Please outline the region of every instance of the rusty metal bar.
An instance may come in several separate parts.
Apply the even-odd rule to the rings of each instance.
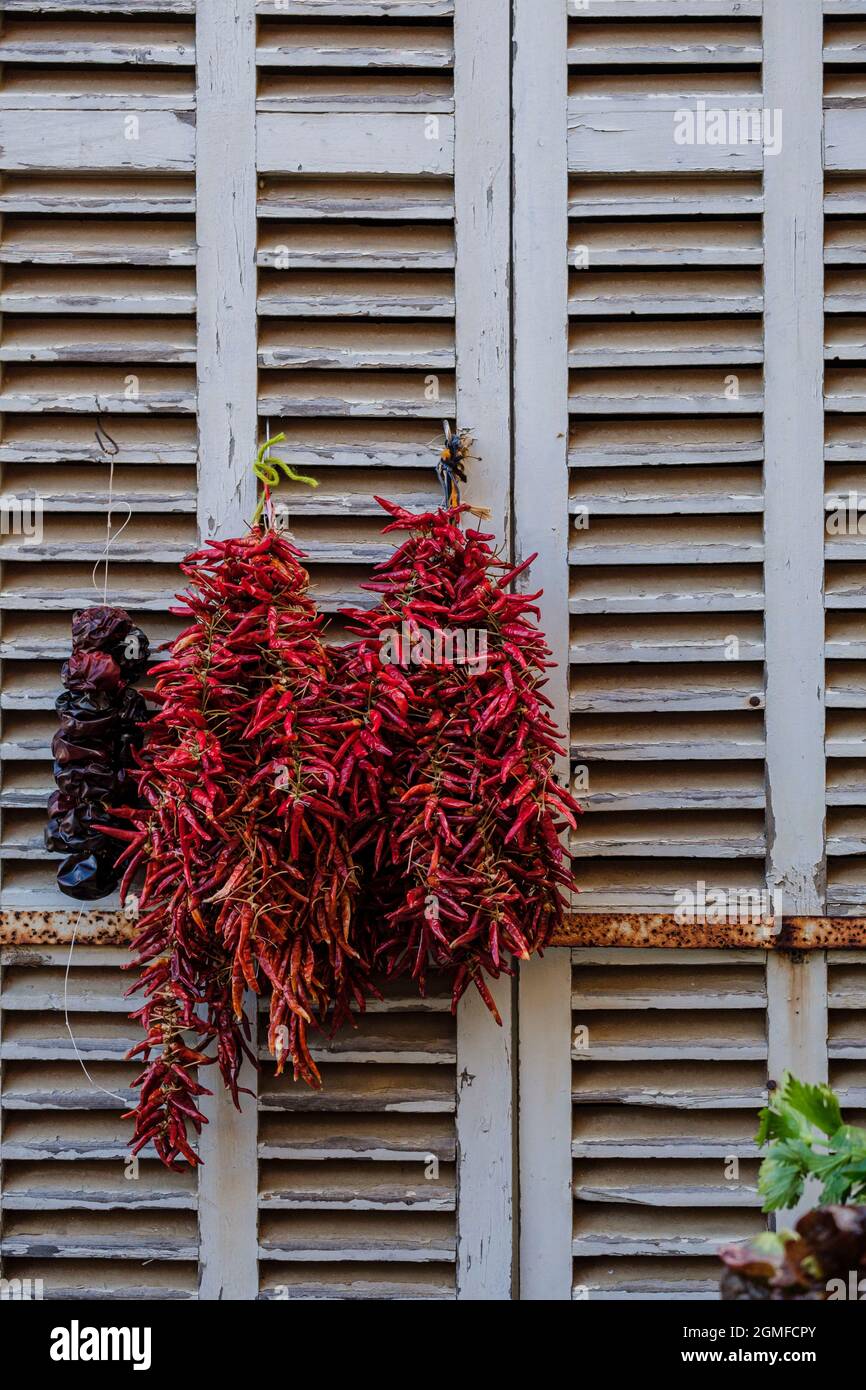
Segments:
[[[135,934],[136,924],[121,911],[101,911],[97,909],[82,912],[66,911],[7,910],[0,913],[0,946],[69,944],[73,937],[80,945],[121,946],[128,945]]]
[[[819,950],[866,947],[866,917],[783,917],[773,924],[747,919],[719,924],[705,921],[684,924],[672,914],[635,914],[631,915],[576,913],[570,915],[566,928],[554,935],[551,945],[570,947],[668,948],[701,949]]]
[[[595,947],[699,949],[826,950],[866,947],[866,917],[785,917],[770,927],[764,922],[746,919],[720,924],[701,921],[684,924],[672,914],[612,914],[572,913],[564,929],[554,935],[551,945],[559,947]],[[127,946],[135,935],[136,925],[120,911],[59,911],[11,910],[0,913],[0,946],[68,944],[74,932],[81,945]]]

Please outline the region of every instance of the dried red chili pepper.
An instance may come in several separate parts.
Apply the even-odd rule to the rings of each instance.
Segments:
[[[240,539],[211,543],[180,566],[190,583],[182,612],[193,620],[155,671],[159,712],[151,723],[138,781],[148,811],[130,811],[127,885],[140,867],[145,871],[136,952],[146,999],[138,1014],[147,1035],[136,1050],[148,1063],[140,1079],[134,1147],[153,1140],[159,1155],[169,1166],[197,1161],[187,1133],[202,1124],[193,1072],[215,1038],[219,1071],[238,1105],[238,1074],[250,1029],[243,1009],[245,991],[270,987],[269,1045],[280,1071],[287,1060],[309,1085],[322,1084],[308,1041],[311,1027],[332,1031],[364,1005],[370,963],[352,928],[357,878],[346,835],[346,816],[337,798],[336,755],[344,738],[345,722],[329,691],[331,665],[299,552],[273,529],[256,527]],[[197,1040],[188,1050],[185,1033]]]
[[[551,655],[537,624],[536,597],[509,592],[510,583],[527,565],[511,569],[490,547],[491,536],[460,528],[460,518],[470,508],[457,506],[417,516],[378,498],[392,519],[385,532],[407,532],[407,538],[366,587],[381,596],[373,611],[350,610],[346,615],[361,638],[340,655],[342,702],[361,721],[339,749],[338,764],[354,834],[353,851],[365,866],[364,909],[369,931],[376,936],[376,961],[389,975],[412,974],[422,990],[430,967],[452,974],[453,1006],[472,983],[498,1018],[485,978],[511,972],[511,961],[542,950],[563,913],[563,891],[575,887],[560,834],[574,825],[579,806],[553,776],[558,737],[543,690]]]

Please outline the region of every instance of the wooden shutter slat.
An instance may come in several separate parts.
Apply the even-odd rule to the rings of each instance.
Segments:
[[[302,24],[294,26],[284,23],[281,18],[261,26],[256,56],[259,67],[278,66],[282,69],[335,67],[344,68],[358,67],[369,71],[381,68],[452,68],[454,59],[450,27],[432,28],[419,26],[403,28],[391,22],[383,26],[339,24],[330,25]]]
[[[131,141],[124,136],[124,121],[111,111],[65,111],[61,120],[54,112],[42,110],[4,110],[0,107],[0,169],[14,171],[67,170],[71,165],[87,171],[122,170],[149,172],[161,171],[186,172],[193,168],[194,128],[182,113],[155,110],[141,113],[140,139]]]
[[[411,77],[389,71],[379,76],[374,84],[366,77],[347,75],[341,71],[328,76],[328,70],[311,77],[305,68],[292,78],[265,70],[256,104],[260,112],[301,111],[321,113],[370,109],[379,112],[395,112],[418,111],[428,115],[438,113],[454,113],[454,103],[450,75],[426,75],[422,83]]]
[[[59,172],[49,177],[37,174],[10,174],[5,176],[0,191],[0,212],[21,214],[56,212],[67,209],[74,213],[91,211],[103,214],[133,214],[140,216],[193,213],[195,208],[194,192],[190,180],[183,176],[139,176],[133,189],[123,177],[110,174],[94,177]]]
[[[262,112],[257,122],[258,168],[264,174],[286,173],[289,166],[303,174],[370,174],[446,175],[453,171],[453,118],[446,115],[438,116],[439,135],[427,139],[425,118],[421,115],[402,113],[272,113]]]
[[[328,178],[321,177],[312,179],[273,176],[261,181],[257,213],[260,219],[353,218],[375,216],[384,225],[393,220],[400,221],[407,218],[451,222],[454,214],[453,191],[447,179],[381,179],[377,180]]]
[[[425,19],[451,18],[454,14],[455,0],[286,0],[280,11],[280,17],[317,18],[364,18],[405,20],[418,18]],[[259,15],[274,16],[273,0],[255,0],[256,10]]]
[[[613,67],[627,64],[690,65],[701,69],[716,64],[752,64],[760,62],[762,53],[760,25],[752,21],[705,21],[684,15],[680,23],[648,20],[627,28],[621,24],[607,24],[596,20],[591,10],[590,17],[577,17],[569,26],[568,60],[574,64]]]
[[[666,215],[684,217],[723,215],[742,216],[761,212],[764,203],[760,178],[753,175],[729,176],[722,182],[712,178],[682,176],[674,185],[663,176],[636,178],[611,178],[603,174],[570,179],[568,214],[586,224],[597,218],[634,214],[657,218]]]
[[[621,19],[638,18],[672,18],[689,20],[702,17],[713,18],[744,18],[750,16],[760,17],[762,10],[762,0],[589,0],[589,11],[585,0],[567,0],[568,15],[582,19],[587,16],[601,18]],[[858,0],[825,0],[825,4],[843,4],[858,3]]]
[[[194,27],[187,24],[162,24],[125,17],[119,25],[98,18],[75,21],[44,19],[31,24],[21,18],[8,21],[0,34],[0,58],[4,62],[52,64],[92,64],[195,65]]]
[[[137,16],[141,14],[194,15],[197,0],[4,0],[4,8],[9,13],[25,12],[29,14],[59,14],[69,11],[79,14]],[[265,0],[270,5],[272,0]]]

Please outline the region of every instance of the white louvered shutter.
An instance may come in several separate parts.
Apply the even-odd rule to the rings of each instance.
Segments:
[[[826,554],[827,808],[827,914],[862,916],[866,899],[866,877],[863,867],[866,791],[863,756],[866,749],[863,587],[866,521],[861,526],[866,456],[866,381],[864,377],[864,251],[866,247],[866,153],[864,147],[862,46],[866,32],[866,4],[829,2],[824,5],[825,225],[824,257],[825,279],[826,430],[825,477],[827,516]]]
[[[673,1301],[718,1297],[720,1244],[745,1238],[767,1228],[757,1191],[756,1111],[765,1099],[767,1071],[767,1006],[764,953],[746,952],[574,951],[572,1035],[574,1254],[573,1297],[592,1300],[637,1298]]]
[[[576,844],[583,910],[670,911],[677,889],[700,878],[717,886],[759,887],[764,879],[762,480],[762,197],[760,149],[674,144],[675,113],[702,103],[721,110],[762,105],[760,6],[681,5],[574,7],[568,31],[570,503],[576,522],[569,547],[573,756],[588,786],[581,796],[586,812]]]
[[[320,481],[316,491],[293,483],[278,490],[291,532],[309,556],[317,597],[327,612],[366,599],[359,587],[371,564],[389,554],[376,493],[422,509],[438,499],[430,458],[444,418],[476,426],[486,471],[469,484],[475,497],[484,492],[504,527],[507,501],[507,385],[478,359],[477,338],[491,327],[495,346],[505,352],[507,212],[502,174],[477,168],[470,68],[485,32],[496,39],[487,59],[495,102],[507,99],[507,7],[496,2],[472,9],[434,0],[430,3],[257,4],[257,322],[259,435],[285,433],[279,452]],[[508,1285],[508,1229],[490,1254],[481,1246],[472,1276],[468,1231],[457,1232],[457,1063],[471,1025],[455,1025],[442,992],[421,1007],[405,986],[326,1052],[325,1089],[319,1098],[262,1077],[259,1126],[260,1282],[264,1297],[452,1297],[473,1287],[487,1297]],[[508,1098],[491,1073],[491,1093],[462,1097],[463,1104],[493,1107],[493,1166],[507,1192]],[[463,1113],[461,1191],[473,1192],[469,1156],[478,1160],[483,1203],[501,1200],[488,1185],[483,1133],[472,1140],[473,1121]],[[504,1046],[479,1016],[479,1045]],[[486,184],[490,180],[489,225],[478,220]],[[475,1071],[470,1047],[459,1065],[464,1075]],[[489,265],[478,277],[477,260],[484,254]],[[501,151],[502,128],[492,139]]]
[[[863,166],[857,34],[866,6],[750,0],[600,0],[533,5],[515,6],[515,502],[517,559],[539,549],[545,618],[562,671],[551,686],[561,718],[571,717],[570,775],[586,810],[573,844],[580,885],[569,944],[666,948],[576,953],[573,1021],[589,1013],[588,1051],[573,1051],[574,1085],[569,1089],[563,1054],[572,979],[558,956],[527,967],[520,994],[522,1286],[526,1297],[716,1296],[718,1243],[758,1220],[750,1134],[761,1097],[786,1067],[817,1081],[834,1066],[833,955],[760,950],[778,943],[759,918],[779,902],[797,940],[830,945],[860,940],[842,925],[807,919],[864,912],[858,814],[861,731],[858,538],[824,536],[824,508],[838,489],[857,491],[863,443],[857,312],[859,176]],[[713,929],[675,915],[703,891],[727,891],[735,917]],[[718,1151],[728,1138],[744,1179],[740,1190],[723,1181]],[[752,947],[752,954],[688,952],[705,944]],[[743,910],[750,894],[764,892],[756,919]],[[573,1096],[573,1172],[565,1159]],[[542,489],[555,519],[537,514]],[[538,265],[551,267],[539,291]]]
[[[2,625],[2,792],[2,910],[12,939],[57,940],[54,923],[77,923],[85,942],[95,930],[115,934],[104,914],[114,899],[82,914],[54,888],[57,859],[42,847],[46,797],[53,786],[50,744],[56,723],[53,708],[73,610],[103,600],[103,576],[91,574],[105,549],[113,460],[113,532],[108,601],[123,604],[157,643],[178,629],[167,610],[176,586],[176,563],[196,538],[195,61],[194,5],[188,1],[94,4],[6,2],[0,26],[0,207],[0,388],[2,501],[38,496],[44,505],[43,543],[31,544],[13,530],[0,537]],[[122,1059],[136,1037],[120,967],[125,951],[82,945],[71,958],[61,946],[9,948],[3,955],[0,1024],[2,1255],[4,1277],[38,1280],[44,1298],[190,1298],[196,1294],[199,1238],[196,1179],[168,1173],[146,1153],[137,1168],[124,1163],[130,1127],[122,1119],[138,1067]]]
[[[5,969],[7,1006],[1,1018],[3,1274],[43,1278],[47,1298],[69,1289],[94,1295],[221,1298],[508,1297],[512,1282],[510,981],[497,991],[506,1026],[500,1033],[474,999],[454,1019],[441,989],[425,1001],[391,990],[350,1035],[319,1051],[326,1089],[314,1097],[264,1066],[239,1118],[219,1095],[209,1102],[200,1179],[167,1178],[145,1153],[139,1181],[124,1177],[121,1100],[136,1071],[121,1059],[136,1030],[124,1022],[122,951],[87,943],[129,939],[114,899],[82,914],[53,888],[56,864],[41,845],[58,679],[73,610],[103,598],[90,576],[105,547],[110,462],[95,435],[113,451],[113,531],[108,601],[123,604],[158,643],[178,629],[167,611],[177,586],[177,561],[202,537],[239,529],[253,510],[252,456],[268,430],[289,436],[281,451],[321,486],[281,488],[291,534],[309,553],[316,594],[326,612],[359,601],[371,564],[388,553],[373,493],[421,508],[439,499],[431,463],[444,418],[473,426],[484,462],[475,466],[471,500],[490,506],[499,539],[509,543],[509,9],[505,0],[423,0],[197,0],[7,0],[0,25],[0,196],[3,216],[0,351],[4,497],[36,492],[46,501],[44,544],[2,536],[2,916],[7,940],[55,943],[13,950]],[[81,1074],[63,1019],[66,943],[75,929],[69,1021],[96,1085]]]
[[[274,5],[261,4],[256,53],[258,69],[258,315],[259,413],[272,432],[285,431],[287,456],[319,479],[318,490],[295,484],[280,489],[292,532],[311,557],[320,600],[329,610],[364,598],[358,587],[370,564],[391,553],[374,493],[421,506],[434,499],[429,461],[444,419],[455,415],[454,35],[451,5],[373,5],[291,5],[278,14]]]
[[[110,461],[114,463],[110,600],[123,604],[157,642],[177,628],[166,612],[175,586],[176,562],[195,540],[195,383],[194,16],[192,4],[26,4],[5,3],[0,40],[2,71],[0,412],[3,501],[39,497],[45,509],[42,545],[8,528],[0,538],[2,625],[2,909],[47,911],[70,907],[53,885],[56,860],[42,846],[45,800],[53,785],[50,754],[59,661],[68,651],[72,611],[103,599],[103,574],[92,575],[106,545]]]
[[[846,1121],[863,1126],[866,1109],[866,973],[866,953],[859,951],[839,951],[831,957],[828,969],[829,1051],[829,1080],[839,1095]]]
[[[262,1077],[259,1098],[260,1279],[263,1298],[454,1298],[456,1290],[456,1030],[447,991],[434,987],[423,1009],[407,989],[390,987],[354,1033],[345,1035],[319,1053],[325,1090],[315,1094],[285,1078]]]
[[[571,747],[559,773],[574,782],[587,811],[574,841],[581,941],[691,942],[671,917],[680,889],[776,890],[797,918],[863,914],[861,536],[822,530],[822,509],[863,495],[861,237],[864,167],[860,53],[866,4],[844,0],[795,6],[788,0],[515,0],[426,0],[6,0],[0,18],[0,454],[3,500],[39,495],[45,506],[43,544],[0,535],[0,871],[6,1005],[1,1020],[3,1272],[101,1296],[240,1298],[508,1296],[511,1290],[511,996],[503,986],[504,1033],[470,1000],[454,1023],[439,994],[425,1005],[396,993],[322,1057],[327,1089],[315,1098],[264,1071],[240,1119],[215,1098],[202,1178],[176,1184],[145,1157],[138,1180],[124,1176],[119,1096],[131,1082],[116,947],[130,932],[110,901],[81,916],[52,887],[56,864],[41,846],[59,668],[73,610],[102,597],[91,575],[105,548],[110,457],[114,462],[110,600],[124,604],[157,642],[172,636],[176,562],[197,539],[239,527],[253,508],[248,462],[265,431],[287,433],[286,455],[321,486],[280,488],[291,532],[310,554],[316,593],[327,612],[354,601],[383,544],[374,492],[420,507],[437,498],[429,451],[445,417],[477,432],[470,498],[489,507],[499,540],[533,567],[558,668],[549,687]],[[528,1297],[712,1297],[717,1242],[758,1225],[750,1133],[762,1090],[786,1067],[834,1080],[850,1108],[859,1106],[859,954],[579,950],[556,948],[522,974],[519,1019],[523,1293]],[[677,114],[773,108],[784,105],[783,149],[674,141]],[[72,925],[80,934],[70,973],[69,1019],[96,1086],[82,1076],[63,1019],[63,978]],[[721,1173],[726,1145],[741,1166],[733,1186]],[[835,923],[821,943],[861,939]],[[767,945],[753,924],[736,941]]]
[[[582,924],[591,945],[594,919],[615,941],[621,917],[667,913],[667,943],[690,940],[670,924],[679,893],[703,882],[717,889],[761,890],[767,882],[764,576],[764,190],[761,146],[729,148],[674,140],[679,112],[763,106],[761,3],[581,3],[516,6],[515,291],[516,528],[518,559],[539,549],[545,620],[560,667],[552,688],[561,723],[571,722],[569,776],[585,812],[573,842]],[[525,969],[520,1004],[522,1291],[528,1298],[714,1297],[718,1286],[717,1247],[761,1225],[750,1131],[767,1082],[767,1031],[763,958],[631,950],[575,953],[574,975],[558,951]],[[540,317],[536,322],[534,274],[539,262],[552,266]],[[556,524],[536,514],[539,486],[551,495]],[[739,1181],[725,1181],[725,1153],[739,1164]],[[542,231],[533,218],[540,200],[552,209]]]
[[[120,969],[124,951],[86,946],[74,958],[65,987],[68,952],[61,948],[9,948],[2,953],[0,1012],[0,1161],[2,1165],[2,1215],[0,1249],[4,1279],[29,1281],[44,1299],[179,1299],[196,1297],[198,1253],[197,1184],[193,1175],[169,1173],[153,1156],[143,1153],[138,1164],[128,1162],[129,1124],[120,1118],[134,1096],[130,1085],[138,1069],[123,1058],[137,1037],[135,1025],[129,1022]]]

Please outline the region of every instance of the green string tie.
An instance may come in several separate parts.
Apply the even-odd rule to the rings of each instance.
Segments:
[[[288,462],[271,454],[272,445],[284,442],[286,437],[284,432],[270,438],[260,447],[253,468],[254,476],[268,488],[276,488],[281,480],[281,472],[290,481],[301,483],[314,488],[319,486],[318,480],[296,472]],[[265,500],[263,496],[259,502],[253,518],[253,526],[257,525],[263,512]]]

